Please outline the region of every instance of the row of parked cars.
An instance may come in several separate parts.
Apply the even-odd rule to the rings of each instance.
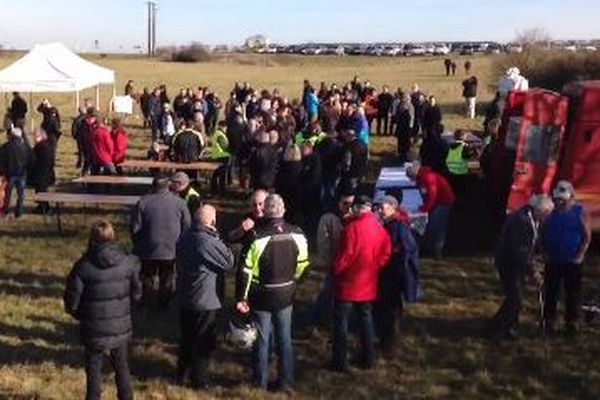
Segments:
[[[364,45],[342,44],[313,44],[291,45],[278,45],[262,47],[253,49],[255,52],[262,53],[297,54],[306,55],[352,55],[385,56],[391,57],[400,56],[417,56],[434,55],[441,56],[453,53],[467,55],[471,55],[477,53],[487,53],[491,54],[503,52],[513,52],[522,51],[522,48],[509,45],[505,46],[495,43],[480,43],[476,44],[464,43],[455,43],[449,44],[437,43],[417,44],[410,43],[406,44],[378,44]]]

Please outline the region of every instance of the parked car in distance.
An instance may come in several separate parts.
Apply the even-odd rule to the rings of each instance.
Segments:
[[[394,45],[390,45],[392,46],[386,46],[382,48],[381,55],[388,56],[392,57],[397,56],[401,53],[402,50],[400,46]]]
[[[523,52],[523,48],[520,44],[512,43],[511,43],[506,46],[506,52],[510,54],[518,53],[522,53]]]
[[[491,44],[487,46],[486,53],[489,54],[497,54],[501,53],[503,49],[501,45],[494,43]]]
[[[472,45],[465,45],[461,48],[460,53],[460,55],[472,55],[475,53],[474,48]]]
[[[404,47],[403,51],[406,56],[414,56],[425,55],[426,50],[424,46],[419,44],[408,44]]]
[[[437,44],[434,46],[433,53],[435,55],[446,55],[450,53],[450,49],[447,45],[443,44]]]

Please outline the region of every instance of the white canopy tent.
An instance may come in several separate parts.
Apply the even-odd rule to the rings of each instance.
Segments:
[[[30,103],[32,93],[51,92],[76,92],[76,110],[79,105],[79,92],[84,89],[96,86],[96,108],[100,103],[100,95],[99,84],[111,84],[113,88],[113,97],[115,93],[115,76],[114,71],[97,65],[78,56],[61,43],[36,44],[31,51],[4,69],[0,71],[0,92],[15,92],[30,93]]]

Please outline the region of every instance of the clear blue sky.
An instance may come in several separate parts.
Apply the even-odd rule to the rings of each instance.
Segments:
[[[158,45],[183,44],[195,41],[211,44],[240,44],[250,35],[261,33],[280,43],[314,42],[429,41],[476,40],[510,41],[518,31],[533,27],[542,27],[556,39],[579,39],[600,38],[600,0],[344,0],[159,0],[157,22]],[[135,45],[146,46],[146,8],[144,0],[0,0],[0,44],[6,47],[27,48],[38,42],[61,41],[77,50],[92,50],[94,40],[98,40],[101,51],[132,50]]]

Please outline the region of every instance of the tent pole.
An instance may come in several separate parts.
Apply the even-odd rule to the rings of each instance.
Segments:
[[[34,129],[34,116],[33,99],[32,92],[30,92],[29,95],[29,101],[30,119],[30,131],[33,131]]]
[[[75,112],[77,113],[79,108],[80,100],[80,92],[78,91],[76,91],[76,97]]]

